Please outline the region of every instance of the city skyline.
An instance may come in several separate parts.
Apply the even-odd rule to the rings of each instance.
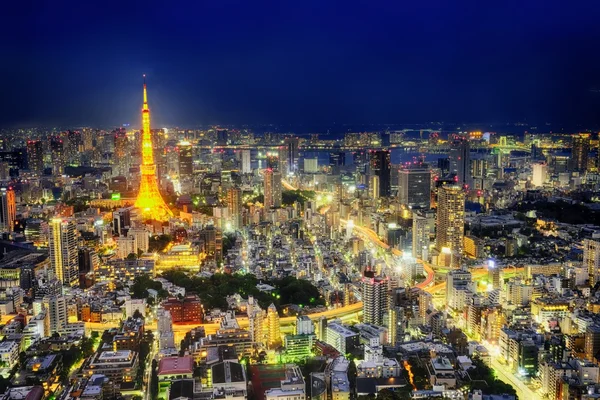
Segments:
[[[115,126],[136,123],[136,81],[143,72],[152,78],[157,103],[156,126],[195,126],[199,124],[290,124],[317,125],[369,123],[421,123],[429,121],[502,122],[530,121],[537,124],[598,127],[600,78],[593,67],[598,61],[594,46],[600,32],[595,23],[600,7],[591,1],[568,5],[536,1],[515,8],[508,4],[489,9],[472,3],[421,5],[384,2],[377,10],[352,1],[339,8],[333,3],[320,3],[318,8],[274,3],[247,5],[233,3],[182,5],[172,8],[150,3],[141,8],[128,4],[97,10],[92,6],[67,2],[52,8],[43,4],[29,11],[12,4],[2,32],[15,38],[4,46],[6,60],[0,70],[8,79],[3,79],[3,98],[0,104],[0,126]],[[103,23],[83,23],[89,14],[96,14]],[[144,30],[141,25],[162,26],[166,29]],[[195,16],[201,16],[201,24],[193,24]]]

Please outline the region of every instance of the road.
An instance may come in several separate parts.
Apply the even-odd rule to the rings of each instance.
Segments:
[[[353,225],[353,230],[363,236],[365,236],[374,244],[386,250],[390,250],[390,246],[384,242],[380,239],[376,232],[368,228],[355,225]],[[423,260],[417,258],[417,262],[422,263],[425,273],[427,274],[425,280],[414,286],[421,288],[425,288],[434,282],[435,274],[433,269],[431,265]],[[403,255],[403,252],[397,249],[393,248],[391,251],[393,255],[399,257]],[[349,222],[346,220],[340,219],[340,224],[345,225]]]
[[[496,373],[499,379],[505,382],[510,384],[516,391],[519,399],[537,400],[541,397],[534,392],[523,382],[511,372],[507,368],[506,366],[500,363],[496,357],[492,357],[491,365],[493,369]]]

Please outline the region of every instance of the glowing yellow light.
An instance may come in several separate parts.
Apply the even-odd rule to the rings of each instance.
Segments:
[[[147,92],[145,80],[144,81],[143,93],[142,124],[142,153],[141,180],[139,192],[135,204],[136,207],[142,210],[145,218],[154,220],[167,221],[173,214],[164,201],[159,191],[156,176],[156,167],[154,163],[153,154],[152,136],[150,129],[150,113],[147,100]]]

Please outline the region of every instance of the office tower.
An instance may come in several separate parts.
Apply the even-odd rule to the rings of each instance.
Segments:
[[[370,177],[369,175],[369,197],[372,199],[378,199],[380,198],[381,188],[380,189],[381,184],[379,176],[375,175],[371,175]]]
[[[304,172],[307,173],[317,173],[319,172],[318,163],[318,159],[316,158],[304,158]]]
[[[388,311],[389,289],[389,279],[381,277],[376,277],[374,271],[366,270],[363,275],[362,282],[363,317],[363,322],[381,326],[383,326],[384,322],[384,314]]]
[[[341,169],[345,164],[345,152],[331,152],[329,155],[329,165],[331,169],[331,173],[334,175],[339,175],[341,171]]]
[[[78,249],[78,265],[79,281],[80,287],[85,287],[86,279],[87,274],[94,274],[100,263],[100,260],[97,252],[90,248],[86,247]]]
[[[412,233],[412,255],[414,258],[427,260],[428,258],[430,243],[430,236],[432,229],[435,224],[434,212],[418,211],[413,212]]]
[[[50,141],[50,145],[53,173],[55,175],[60,175],[64,172],[65,162],[64,145],[63,140],[59,137],[52,137]]]
[[[571,170],[579,172],[586,172],[588,167],[588,157],[590,150],[590,134],[579,134],[572,137],[572,143]]]
[[[284,142],[287,158],[287,173],[293,173],[297,172],[298,165],[299,143],[299,138],[285,138]]]
[[[589,282],[592,287],[596,285],[596,283],[600,281],[600,242],[596,240],[588,239],[584,239],[583,244],[583,265],[587,268],[589,277]]]
[[[43,151],[42,142],[39,140],[28,140],[27,143],[27,161],[29,170],[37,175],[42,175],[44,167],[43,156]]]
[[[268,169],[279,170],[280,164],[278,155],[274,153],[267,153],[266,158],[266,168]]]
[[[120,208],[113,212],[113,232],[119,236],[126,236],[127,232],[131,225],[131,208]]]
[[[449,158],[450,160],[450,172],[456,174],[458,183],[462,186],[466,186],[471,187],[471,176],[470,153],[470,144],[468,138],[463,136],[455,135],[451,143]]]
[[[233,229],[241,229],[243,224],[242,223],[242,190],[236,187],[234,188],[230,188],[227,193],[227,203],[230,215],[232,220]]]
[[[251,154],[250,150],[241,150],[241,157],[242,173],[244,174],[248,174],[252,173],[251,164]]]
[[[49,251],[51,266],[55,276],[64,286],[68,286],[75,287],[78,283],[78,259],[76,223],[71,219],[67,219],[53,218],[49,224]]]
[[[318,319],[317,324],[317,337],[319,341],[324,342],[326,341],[327,335],[327,329],[328,321],[326,317],[323,316]]]
[[[463,293],[472,289],[472,276],[469,271],[462,269],[449,271],[447,274],[446,281],[446,306],[461,311],[465,308],[467,296]]]
[[[370,174],[379,177],[379,197],[388,197],[391,193],[391,155],[389,150],[373,150],[369,152],[370,168]]]
[[[267,328],[267,345],[269,349],[275,349],[281,346],[281,342],[280,319],[277,310],[274,304],[272,304],[268,307],[266,320]]]
[[[535,187],[539,187],[544,185],[547,180],[548,170],[548,165],[544,162],[537,162],[532,165],[533,172],[532,177],[532,183]]]
[[[431,171],[425,166],[419,166],[417,167],[411,167],[400,169],[399,174],[398,199],[402,205],[403,204],[414,208],[417,207],[426,209],[430,208],[431,192]]]
[[[137,198],[134,206],[140,209],[144,218],[153,220],[166,221],[174,215],[166,204],[159,191],[156,173],[156,166],[154,162],[152,133],[150,129],[150,113],[148,105],[146,83],[144,74],[143,95],[142,122],[142,151],[141,182]]]
[[[436,246],[439,251],[447,247],[452,255],[451,267],[459,267],[463,251],[464,227],[465,193],[459,185],[445,185],[438,188],[438,200],[436,228]]]
[[[257,343],[263,343],[263,330],[265,317],[265,313],[263,309],[261,309],[254,297],[250,295],[248,298],[247,313],[248,317],[249,329],[252,340],[252,342]]]
[[[43,304],[49,317],[50,327],[50,333],[52,334],[59,333],[65,329],[68,323],[68,318],[67,301],[66,297],[62,296],[48,296],[43,298]]]
[[[353,157],[353,164],[356,168],[356,172],[359,174],[366,174],[367,170],[367,166],[369,165],[369,153],[366,151],[361,151],[363,150],[359,151],[356,151],[352,153]]]
[[[113,131],[115,167],[114,176],[127,176],[129,172],[129,168],[130,160],[128,153],[128,140],[125,129],[120,128]]]
[[[0,188],[0,230],[6,232],[13,232],[16,218],[16,198],[14,190],[11,186],[7,188]]]
[[[177,144],[178,150],[178,166],[179,174],[180,178],[185,177],[191,177],[193,174],[193,165],[192,146],[189,141],[182,141]]]

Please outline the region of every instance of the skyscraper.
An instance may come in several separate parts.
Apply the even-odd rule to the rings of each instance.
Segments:
[[[287,172],[290,173],[296,173],[298,164],[299,144],[299,139],[294,137],[290,138],[287,138],[283,141],[286,148],[287,162],[287,167],[288,165]]]
[[[590,135],[583,133],[573,136],[572,141],[572,151],[571,162],[573,171],[582,172],[586,172],[588,168],[588,156],[590,152]]]
[[[398,199],[402,204],[413,207],[419,207],[427,209],[430,207],[431,193],[431,172],[428,167],[419,166],[417,167],[411,167],[400,169],[399,174]]]
[[[7,188],[0,188],[0,230],[4,231],[13,232],[14,230],[14,225],[16,217],[16,199],[14,190],[11,186]]]
[[[49,251],[51,266],[56,278],[65,286],[75,287],[78,283],[78,256],[76,230],[76,226],[75,221],[68,219],[55,218],[50,221],[49,228]]]
[[[233,228],[236,229],[240,229],[242,226],[242,194],[241,189],[235,187],[229,189],[227,193],[227,203],[230,215],[231,215]]]
[[[42,175],[44,166],[43,157],[43,151],[42,142],[39,140],[28,140],[27,143],[27,161],[29,170],[37,175]]]
[[[389,150],[373,150],[369,152],[370,168],[370,174],[379,177],[379,197],[388,197],[391,193],[391,155]]]
[[[242,173],[244,174],[248,174],[252,173],[251,164],[251,154],[250,150],[241,150],[241,157]]]
[[[438,202],[436,228],[436,248],[440,251],[444,248],[448,248],[452,255],[452,260],[451,265],[458,268],[462,256],[464,235],[464,220],[465,194],[461,187],[457,185],[445,185],[438,188]]]
[[[456,135],[453,139],[451,145],[449,157],[450,163],[450,172],[456,174],[458,183],[462,186],[466,186],[470,187],[472,186],[470,158],[470,145],[469,140],[467,137]]]
[[[369,323],[380,326],[383,326],[384,322],[384,314],[388,311],[389,289],[389,280],[386,278],[376,277],[374,271],[366,270],[362,279],[363,319],[365,323]]]
[[[142,211],[144,217],[148,219],[164,221],[168,220],[173,214],[164,201],[159,191],[156,175],[156,167],[154,163],[152,136],[150,128],[150,113],[148,105],[146,83],[144,74],[143,95],[142,122],[142,151],[141,180],[139,192],[134,206],[138,208]]]
[[[52,161],[53,173],[55,175],[60,175],[64,172],[65,162],[64,145],[63,140],[59,137],[52,137],[50,141],[51,157]]]
[[[430,233],[434,224],[435,224],[433,211],[427,212],[421,211],[413,212],[412,233],[412,257],[428,260],[428,253],[430,245]]]
[[[180,178],[187,177],[191,177],[193,173],[193,165],[192,146],[189,141],[182,141],[178,143],[178,164],[179,174]]]
[[[269,349],[274,349],[278,348],[281,344],[281,338],[280,321],[278,313],[276,308],[274,304],[272,304],[268,307],[266,320],[267,328],[267,345]]]
[[[329,155],[329,165],[331,169],[331,174],[336,175],[340,174],[341,169],[345,164],[345,152],[331,152]]]
[[[114,131],[114,148],[115,166],[116,172],[112,175],[119,176],[125,176],[129,173],[129,168],[128,145],[128,141],[125,129],[121,128]]]
[[[276,208],[281,207],[282,201],[282,179],[280,171],[275,171],[271,169],[266,169],[264,175],[264,205],[266,209],[272,208]]]

